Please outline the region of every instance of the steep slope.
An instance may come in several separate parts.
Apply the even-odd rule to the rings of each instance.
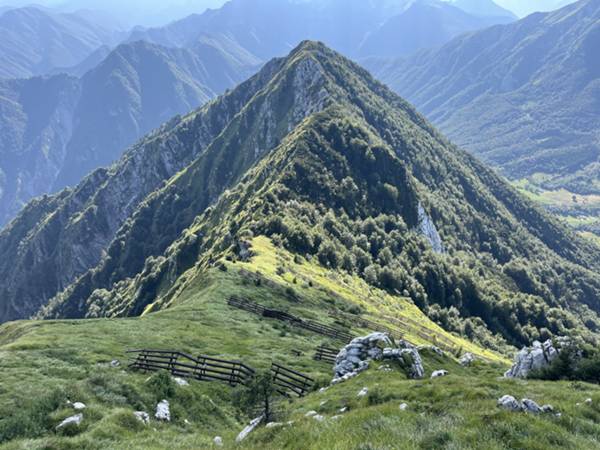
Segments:
[[[253,299],[264,305],[364,335],[370,331],[330,317],[335,310],[355,319],[366,318],[393,327],[395,320],[409,316],[432,331],[439,328],[417,313],[409,301],[374,289],[357,279],[329,270],[270,245],[254,241],[255,256],[246,263],[222,261],[225,270],[213,268],[188,286],[171,309],[134,318],[45,321],[25,321],[0,325],[3,384],[0,400],[6,407],[0,411],[0,444],[8,448],[124,448],[145,450],[149,448],[214,448],[214,436],[221,436],[226,449],[360,449],[368,442],[372,447],[400,449],[434,448],[441,442],[460,448],[476,447],[507,450],[511,448],[594,448],[600,423],[600,387],[584,383],[503,380],[498,377],[508,366],[501,358],[451,334],[454,344],[494,362],[477,361],[470,367],[461,367],[449,351],[441,356],[426,348],[420,351],[427,374],[424,380],[409,380],[398,364],[371,363],[371,368],[350,381],[327,387],[332,376],[331,364],[313,359],[317,347],[324,344],[338,349],[342,344],[286,324],[226,306],[231,294]],[[177,349],[193,355],[203,354],[227,360],[240,360],[256,369],[268,369],[273,361],[308,375],[317,380],[313,390],[302,399],[276,399],[277,414],[272,420],[284,423],[294,420],[293,426],[258,427],[244,442],[235,444],[235,438],[251,419],[234,406],[235,391],[225,383],[190,381],[188,386],[179,386],[164,376],[125,368],[126,350],[141,347],[170,350]],[[514,396],[551,404],[563,417],[508,412],[496,407],[497,399],[508,392]],[[55,426],[74,413],[65,400],[85,402],[83,425],[69,433],[56,433]],[[134,411],[153,412],[161,399],[169,398],[172,422],[164,423],[151,418],[148,427],[134,418]],[[442,342],[442,335],[432,334],[429,340],[415,340],[411,328],[403,328],[406,337],[417,344]],[[443,368],[449,371],[448,377],[428,379],[432,371]],[[305,415],[313,409],[324,417],[323,423]],[[114,369],[109,363],[118,358],[122,366]],[[368,396],[356,396],[366,386]],[[400,403],[408,403],[406,411],[399,408]]]
[[[400,56],[430,45],[442,43],[463,32],[484,27],[492,23],[503,23],[508,20],[502,17],[490,18],[472,15],[439,1],[433,0],[402,1],[376,0],[311,0],[299,2],[292,0],[234,0],[215,10],[210,10],[200,15],[193,15],[164,27],[133,31],[130,40],[142,39],[164,45],[184,46],[200,33],[225,34],[256,56],[265,59],[286,54],[302,39],[320,40],[345,55],[352,57],[385,56],[389,55]],[[423,18],[429,14],[429,21]],[[365,40],[371,43],[363,46]]]
[[[25,7],[23,8],[9,9],[0,15],[0,78],[22,78],[45,74],[56,68],[72,66],[78,64],[103,45],[115,45],[124,36],[124,32],[113,26],[98,22],[93,16],[87,18],[85,13],[57,14],[49,10],[36,7]]]
[[[271,71],[278,65],[274,62],[263,70],[261,74],[245,83],[234,93],[230,93],[189,116],[176,118],[135,145],[112,167],[95,171],[81,182],[76,188],[31,202],[0,234],[1,254],[16,256],[18,269],[10,265],[6,257],[0,270],[10,279],[0,287],[8,300],[1,305],[3,321],[30,315],[54,295],[68,286],[76,277],[97,264],[117,231],[147,195],[159,188],[162,183],[183,169],[202,153],[239,111],[264,85],[270,78]],[[229,165],[231,161],[224,161],[224,165]],[[248,151],[255,153],[253,147]]]
[[[56,191],[68,185],[75,185],[92,170],[110,164],[121,156],[122,150],[173,116],[191,111],[239,82],[255,71],[259,61],[229,43],[203,38],[188,49],[169,49],[156,45],[138,42],[119,46],[96,67],[88,72],[80,79],[59,75],[47,78],[37,78],[2,82],[0,135],[3,144],[0,151],[0,199],[0,226],[10,221],[27,201],[36,196]]]
[[[44,309],[44,317],[90,317],[106,315],[135,315],[177,303],[179,292],[222,257],[246,259],[254,237],[265,236],[299,256],[317,260],[325,267],[358,275],[372,285],[405,296],[446,327],[498,349],[509,343],[520,344],[542,335],[574,331],[593,341],[598,325],[600,280],[597,274],[599,250],[575,236],[527,202],[489,170],[442,138],[412,107],[371,78],[368,73],[319,44],[308,42],[295,49],[287,59],[273,61],[254,79],[159,136],[161,140],[180,142],[184,146],[203,123],[223,111],[213,109],[234,97],[242,99],[203,150],[194,153],[194,161],[151,194],[136,209],[120,210],[112,203],[110,217],[123,217],[119,231],[112,225],[85,269],[83,264],[70,273],[74,282]],[[107,209],[92,198],[68,218],[68,206],[58,207],[64,216],[29,234],[19,253],[30,254],[35,264],[12,256],[13,265],[2,273],[8,281],[2,297],[13,301],[6,312],[24,314],[20,300],[28,300],[29,312],[42,303],[38,288],[30,283],[42,266],[37,244],[42,239],[48,247],[50,228],[64,237],[59,247],[74,248],[70,223],[85,230],[85,241],[95,241]],[[70,283],[52,280],[62,273],[50,273],[45,293],[56,292]],[[131,152],[141,156],[156,150],[156,143],[141,145]],[[120,188],[120,177],[114,174],[104,183],[107,190]],[[46,248],[44,262],[55,261],[56,247]],[[14,240],[8,231],[0,240],[3,246]],[[128,157],[111,170],[117,173]]]
[[[363,57],[391,57],[406,56],[420,49],[436,47],[445,43],[458,35],[477,29],[482,29],[494,24],[513,21],[511,17],[498,16],[473,15],[457,6],[442,2],[428,1],[417,1],[400,14],[389,19],[382,26],[368,34],[361,46],[358,54]]]
[[[457,38],[442,48],[421,53],[405,60],[373,68],[378,76],[412,102],[457,143],[501,169],[504,174],[514,179],[531,176],[537,173],[544,174],[542,185],[549,188],[564,187],[578,194],[600,193],[600,181],[596,167],[598,162],[600,141],[596,130],[599,124],[600,72],[596,50],[600,44],[600,2],[593,0],[583,0],[552,13],[532,15],[516,23],[492,28]]]

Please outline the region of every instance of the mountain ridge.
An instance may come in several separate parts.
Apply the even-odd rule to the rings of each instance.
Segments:
[[[242,258],[248,250],[245,236],[265,236],[303,257],[316,258],[323,266],[356,274],[374,286],[403,294],[435,320],[456,331],[468,327],[473,338],[493,348],[524,343],[540,333],[557,334],[569,329],[593,341],[600,299],[600,280],[596,275],[599,249],[579,238],[531,204],[486,167],[442,137],[414,108],[371,77],[365,70],[318,43],[304,42],[285,59],[275,59],[246,83],[128,151],[147,161],[171,141],[173,158],[205,122],[221,118],[196,152],[179,161],[178,169],[164,172],[137,194],[138,206],[115,202],[104,205],[92,199],[82,207],[68,200],[75,210],[59,219],[30,235],[18,251],[37,260],[36,242],[51,242],[49,231],[80,227],[64,235],[61,247],[75,250],[74,237],[89,243],[107,229],[91,260],[71,273],[71,281],[47,283],[47,299],[54,298],[41,314],[45,317],[84,317],[137,315],[177,302],[177,293],[223,257]],[[10,267],[0,267],[9,287],[21,300],[41,298],[28,280],[47,262],[25,267],[15,253]],[[118,194],[122,182],[114,175],[124,169],[128,156],[108,174],[97,172],[111,198],[130,198],[137,188],[125,195]],[[432,235],[423,233],[422,219],[437,231],[443,243],[442,251],[434,249]],[[0,248],[13,255],[9,245],[13,232],[0,234]],[[109,228],[101,226],[108,218],[121,218]],[[135,169],[140,173],[151,171],[152,163]],[[73,265],[76,254],[61,263]],[[57,250],[48,250],[47,263]],[[3,298],[15,296],[6,289]]]

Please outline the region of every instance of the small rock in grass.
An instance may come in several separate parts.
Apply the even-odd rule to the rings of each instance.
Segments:
[[[331,419],[332,420],[338,420],[342,418],[342,416],[338,415],[334,415],[336,416],[332,416]]]
[[[87,407],[86,406],[84,403],[80,402],[76,402],[72,404],[73,409],[78,410],[83,410]]]
[[[166,400],[162,400],[161,402],[157,404],[156,410],[155,417],[158,420],[165,421],[169,421],[171,420],[170,413],[170,406],[168,401]]]
[[[368,389],[369,388],[365,387],[356,395],[359,397],[363,397],[367,395],[368,393]]]
[[[78,414],[73,416],[72,416],[65,419],[56,427],[56,431],[70,425],[72,425],[79,426],[83,420],[83,414]]]
[[[587,405],[591,405],[593,401],[592,402],[592,398],[587,398],[585,401],[585,402]]]
[[[448,371],[444,370],[436,370],[431,374],[431,378],[443,377],[444,376],[448,375]]]
[[[150,420],[150,417],[148,413],[143,411],[136,411],[135,413],[134,411],[134,416],[141,422],[145,424],[148,424]]]
[[[275,428],[283,426],[283,423],[277,422],[270,422],[266,424],[266,428]]]
[[[475,360],[475,358],[473,354],[471,353],[466,353],[459,359],[459,363],[464,367],[467,367],[471,365]]]
[[[310,417],[314,416],[318,414],[316,411],[312,410],[308,412],[305,415],[305,417]]]
[[[524,399],[522,400],[523,410],[526,412],[530,412],[535,414],[542,413],[543,411],[541,407],[534,401],[530,399]]]
[[[264,418],[264,414],[252,420],[249,425],[244,428],[238,435],[236,438],[236,442],[238,443],[242,441],[261,423]]]
[[[173,377],[173,381],[179,386],[189,386],[189,382],[186,380],[182,378],[177,377]]]
[[[348,407],[344,407],[338,410],[340,411],[337,412],[342,413],[346,413],[348,411]]]
[[[552,405],[546,404],[548,405],[543,405],[541,408],[543,413],[550,413],[554,412],[554,409]]]
[[[312,416],[314,420],[315,420],[319,422],[323,422],[325,419],[325,417],[321,415],[317,414],[317,415]]]
[[[116,368],[120,366],[120,361],[116,359],[114,360],[112,360],[110,364],[111,367]]]
[[[216,436],[213,440],[213,442],[216,446],[221,447],[223,446],[223,441],[221,437],[220,436]]]
[[[408,409],[408,405],[406,403],[402,403],[401,405],[400,403],[399,409],[402,411],[404,411]]]
[[[558,418],[561,418],[562,416],[562,414],[561,413],[557,413],[554,415]]]
[[[323,387],[319,389],[319,393],[322,393],[327,391],[328,389],[328,387]]]
[[[505,395],[499,399],[497,403],[498,406],[504,409],[506,409],[512,411],[520,411],[522,410],[522,406],[520,402],[515,399],[515,397],[509,395]]]
[[[322,407],[329,402],[327,401],[329,400],[325,400],[321,402],[319,406]]]

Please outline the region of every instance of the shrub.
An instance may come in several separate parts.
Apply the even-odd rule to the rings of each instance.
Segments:
[[[153,394],[156,401],[159,401],[173,397],[175,394],[175,384],[170,375],[168,371],[159,371],[151,376],[147,382],[149,389]]]

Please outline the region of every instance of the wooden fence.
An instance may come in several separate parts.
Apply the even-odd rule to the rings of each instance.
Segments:
[[[231,361],[205,356],[194,357],[187,354],[175,351],[149,350],[130,350],[127,354],[138,354],[129,365],[130,368],[147,371],[167,370],[174,376],[194,379],[200,381],[214,381],[225,382],[233,386],[246,383],[254,376],[255,370],[238,361]]]
[[[333,364],[335,363],[339,350],[332,349],[322,345],[317,348],[313,359],[318,361],[322,361]]]
[[[236,297],[232,297],[227,301],[230,306],[250,312],[267,318],[271,318],[286,322],[293,326],[311,331],[318,334],[347,343],[355,337],[350,333],[340,329],[301,318],[285,312],[267,308],[249,300]]]
[[[133,369],[148,371],[166,370],[174,376],[202,381],[215,381],[224,382],[232,386],[248,383],[255,375],[255,370],[239,361],[232,361],[205,356],[194,357],[178,351],[150,350],[130,350],[125,353],[137,355],[128,366]],[[271,372],[277,392],[287,397],[295,395],[301,398],[309,391],[314,383],[313,379],[299,372],[295,371],[277,363],[272,363]]]
[[[274,384],[278,393],[287,397],[294,395],[301,397],[311,390],[314,383],[313,379],[299,372],[287,368],[277,363],[273,363],[271,369]]]

